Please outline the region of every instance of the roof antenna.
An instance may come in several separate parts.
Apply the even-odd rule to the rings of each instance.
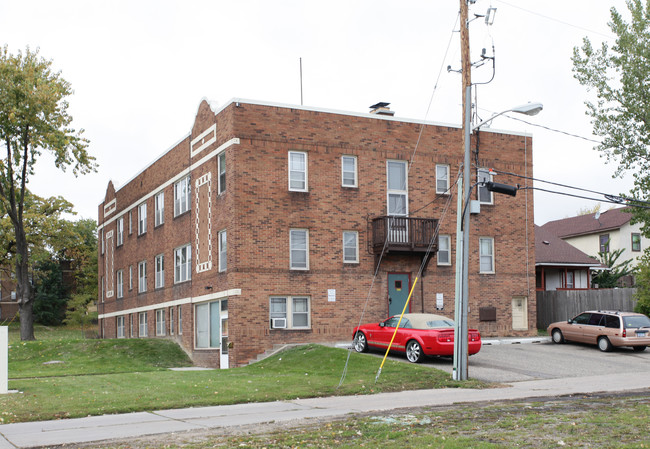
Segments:
[[[301,102],[301,106],[303,106],[303,83],[302,64],[302,57],[299,58],[300,66],[300,92]]]

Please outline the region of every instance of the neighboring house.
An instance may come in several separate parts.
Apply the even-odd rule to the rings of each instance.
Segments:
[[[535,241],[536,247],[535,251],[536,263],[536,289],[539,291],[587,289],[591,287],[591,270],[606,268],[601,263],[539,226],[535,226]]]
[[[352,340],[352,328],[361,322],[375,322],[402,311],[414,286],[406,311],[454,314],[456,205],[455,183],[463,156],[461,128],[395,118],[383,103],[374,114],[339,112],[307,107],[277,105],[245,100],[232,100],[216,110],[203,100],[189,134],[117,190],[110,181],[98,212],[99,292],[98,304],[100,335],[105,338],[162,337],[176,339],[197,364],[225,368],[244,364],[276,344]],[[469,324],[487,335],[531,335],[537,331],[533,265],[535,260],[532,195],[525,189],[517,197],[497,196],[478,185],[472,196],[481,202],[480,212],[471,214],[469,276]],[[487,130],[480,133],[480,154],[473,141],[474,161],[481,166],[472,176],[490,179],[489,169],[532,174],[532,136]],[[421,266],[424,274],[415,281]],[[498,181],[509,182],[504,174]]]
[[[17,314],[19,309],[16,297],[16,283],[13,270],[6,267],[0,267],[0,322],[12,319]]]

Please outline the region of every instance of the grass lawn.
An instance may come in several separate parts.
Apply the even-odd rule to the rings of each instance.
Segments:
[[[176,345],[166,340],[152,339],[87,340],[70,338],[66,330],[63,338],[45,338],[32,342],[11,341],[9,352],[9,387],[21,393],[0,396],[0,422],[4,423],[78,417],[110,413],[122,413],[146,410],[268,401],[334,395],[367,394],[379,392],[451,387],[481,387],[481,383],[472,380],[462,383],[451,380],[449,374],[429,367],[387,360],[378,383],[373,382],[381,359],[367,354],[351,353],[346,379],[341,388],[337,388],[344,368],[348,351],[316,345],[294,348],[252,365],[228,370],[194,371],[170,371],[165,368],[190,365],[187,357]],[[52,360],[65,363],[43,364]],[[39,329],[54,334],[56,330]]]

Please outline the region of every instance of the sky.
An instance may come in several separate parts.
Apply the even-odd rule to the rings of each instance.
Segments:
[[[74,94],[68,98],[74,128],[83,129],[90,142],[89,151],[97,159],[98,171],[75,178],[69,170],[65,173],[53,168],[52,159],[42,158],[28,188],[42,196],[61,195],[73,203],[79,218],[97,218],[97,210],[110,179],[118,188],[188,134],[203,97],[220,105],[233,98],[297,105],[301,103],[300,60],[302,64],[303,105],[364,114],[375,102],[389,102],[397,118],[423,120],[461,126],[461,75],[446,68],[460,69],[459,0],[331,0],[327,1],[219,0],[142,0],[0,0],[0,45],[7,45],[10,53],[39,48],[41,56],[53,62],[53,68],[73,86]],[[534,178],[612,194],[628,193],[632,186],[632,174],[612,179],[616,166],[599,156],[584,102],[591,95],[573,78],[571,54],[586,36],[594,43],[614,41],[608,25],[611,7],[626,13],[625,0],[478,0],[470,6],[470,17],[497,8],[491,27],[480,17],[470,23],[472,61],[479,61],[482,48],[495,55],[495,79],[477,88],[476,109],[479,120],[530,101],[543,103],[545,109],[535,117],[518,116],[529,123],[513,120],[514,113],[495,118],[491,126],[495,129],[530,133],[533,137]],[[535,224],[566,218],[599,204],[595,201],[535,191]],[[490,81],[492,68],[488,65],[473,69],[472,82]],[[536,182],[535,187],[566,191],[556,186]],[[585,194],[596,199],[603,195]]]

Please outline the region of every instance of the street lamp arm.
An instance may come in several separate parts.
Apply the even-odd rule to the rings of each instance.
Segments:
[[[530,116],[538,114],[543,108],[543,105],[540,103],[528,103],[523,105],[519,106],[497,113],[493,115],[489,118],[477,124],[471,128],[472,132],[476,130],[495,119],[496,117],[500,116],[509,112],[514,112]]]

